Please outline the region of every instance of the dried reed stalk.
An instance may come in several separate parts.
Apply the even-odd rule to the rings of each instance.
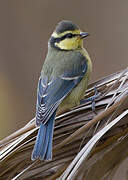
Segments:
[[[128,142],[127,133],[128,135],[128,67],[125,70],[111,75],[100,80],[90,85],[86,93],[85,98],[94,95],[94,86],[97,87],[99,94],[96,99],[96,113],[92,112],[91,107],[91,103],[82,104],[68,112],[57,117],[55,126],[53,148],[53,160],[46,162],[37,161],[33,162],[31,160],[31,155],[38,129],[35,125],[35,119],[31,120],[28,124],[11,135],[0,141],[0,180],[11,179],[44,179],[51,180],[58,179],[67,180],[77,179],[82,180],[86,179],[90,180],[101,179],[114,179],[118,174],[122,165],[128,158],[127,148]],[[123,177],[124,179],[128,179],[127,172]]]

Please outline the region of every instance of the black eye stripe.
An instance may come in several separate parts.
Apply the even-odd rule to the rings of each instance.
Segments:
[[[62,40],[68,38],[72,38],[78,36],[80,34],[76,34],[68,33],[63,36],[59,38]]]
[[[51,44],[52,43],[59,42],[67,38],[72,38],[80,35],[78,34],[66,33],[68,34],[66,34],[63,36],[58,38],[52,37],[50,39]]]
[[[75,34],[69,33],[67,35],[66,33],[66,38],[71,38],[77,36]]]

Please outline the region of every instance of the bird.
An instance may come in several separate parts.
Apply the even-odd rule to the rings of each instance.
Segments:
[[[31,159],[33,161],[38,159],[43,161],[47,161],[52,160],[52,150],[53,138],[55,119],[56,115],[60,114],[69,110],[74,107],[79,105],[82,98],[83,98],[88,85],[89,80],[92,69],[92,63],[89,54],[83,46],[83,39],[89,35],[87,32],[82,32],[78,26],[71,21],[67,20],[63,20],[58,23],[49,40],[48,41],[48,50],[42,69],[40,77],[38,83],[37,93],[36,114],[36,126],[39,126],[38,134],[37,135],[35,144],[32,152]]]

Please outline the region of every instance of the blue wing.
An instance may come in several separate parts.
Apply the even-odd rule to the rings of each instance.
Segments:
[[[63,74],[56,78],[52,77],[48,80],[47,76],[43,77],[40,77],[38,84],[37,98],[36,115],[36,124],[39,125],[40,125],[41,121],[44,125],[47,122],[53,113],[57,108],[62,101],[71,91],[81,80],[85,74],[87,69],[87,65],[86,61],[82,61],[82,63],[80,63],[71,70],[73,71],[64,71]]]

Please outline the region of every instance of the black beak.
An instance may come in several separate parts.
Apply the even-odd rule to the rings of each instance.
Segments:
[[[81,32],[80,35],[81,39],[85,38],[85,37],[89,36],[89,33],[85,32]]]

